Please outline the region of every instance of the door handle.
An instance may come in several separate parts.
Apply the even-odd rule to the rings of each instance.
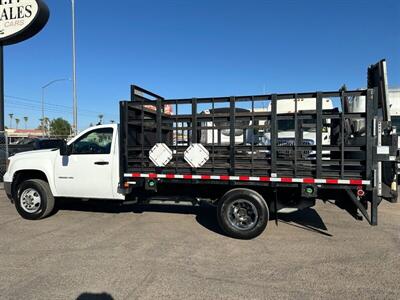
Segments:
[[[102,161],[98,161],[93,163],[96,165],[108,165],[109,163],[110,162]]]

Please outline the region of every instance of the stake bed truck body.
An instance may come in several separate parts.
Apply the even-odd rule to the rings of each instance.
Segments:
[[[219,224],[225,233],[233,237],[246,239],[258,236],[265,228],[272,213],[276,219],[278,210],[289,208],[300,209],[313,206],[316,199],[340,201],[355,214],[362,214],[372,226],[377,224],[377,208],[383,198],[394,203],[397,199],[397,135],[391,124],[386,103],[386,61],[381,61],[368,69],[368,88],[363,90],[301,93],[182,99],[165,99],[151,92],[136,86],[131,86],[131,100],[120,102],[120,124],[102,125],[87,129],[59,149],[41,150],[17,154],[10,158],[8,170],[4,177],[6,191],[21,216],[28,219],[40,219],[50,215],[58,197],[109,199],[139,203],[189,201],[196,205],[202,200],[216,205]],[[349,98],[365,96],[365,108],[356,113],[349,111]],[[353,123],[362,119],[365,123],[365,130],[357,131]],[[278,108],[280,103],[291,103],[290,111]],[[300,103],[307,100],[307,105]]]

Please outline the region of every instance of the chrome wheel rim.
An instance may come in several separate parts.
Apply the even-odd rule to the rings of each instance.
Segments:
[[[32,188],[28,188],[21,193],[20,200],[21,206],[23,210],[29,213],[35,213],[40,210],[41,202],[41,197],[38,191]]]
[[[258,219],[258,213],[256,208],[253,203],[247,200],[243,199],[238,199],[229,204],[227,211],[227,215],[229,223],[235,228],[241,230],[249,230],[255,227],[257,223]]]

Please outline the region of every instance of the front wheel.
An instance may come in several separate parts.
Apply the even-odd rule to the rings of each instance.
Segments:
[[[258,193],[249,189],[240,188],[228,191],[220,200],[218,204],[218,221],[220,226],[225,233],[232,237],[242,239],[251,239],[256,237],[262,233],[266,227],[269,219],[269,211],[265,199]]]
[[[54,208],[55,200],[52,194],[49,186],[47,182],[39,179],[31,179],[25,181],[21,183],[18,189],[17,198],[15,202],[15,205],[18,212],[23,218],[30,220],[38,220],[46,217],[52,212]]]

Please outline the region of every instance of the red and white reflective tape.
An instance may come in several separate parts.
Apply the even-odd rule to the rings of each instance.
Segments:
[[[232,181],[244,181],[267,182],[297,183],[316,184],[322,184],[355,185],[370,185],[370,180],[348,179],[326,179],[304,178],[292,178],[282,177],[280,178],[274,177],[237,176],[215,175],[195,175],[189,174],[185,175],[171,174],[161,174],[149,173],[145,174],[141,173],[126,173],[123,177],[130,178],[138,178],[161,179],[173,179],[196,180],[209,180]]]

